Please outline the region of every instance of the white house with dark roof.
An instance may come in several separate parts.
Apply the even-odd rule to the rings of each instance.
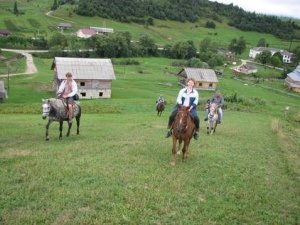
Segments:
[[[217,88],[218,80],[217,76],[214,70],[210,69],[194,68],[184,68],[177,74],[179,77],[179,83],[183,86],[187,85],[186,84],[186,79],[188,78],[192,78],[196,81],[195,86],[196,89],[210,90],[214,90]]]
[[[285,78],[285,83],[288,85],[289,89],[290,89],[296,92],[300,92],[300,65],[298,65],[294,71],[290,73],[288,73],[286,79]]]
[[[61,82],[65,79],[65,75],[67,72],[71,72],[78,86],[78,93],[81,99],[106,98],[111,98],[112,88],[112,80],[116,79],[111,59],[89,58],[75,58],[55,57],[51,69],[55,70],[54,71],[54,87],[56,92]]]
[[[251,58],[255,59],[257,55],[263,52],[264,51],[270,51],[272,56],[276,53],[279,52],[282,56],[283,57],[282,59],[284,63],[292,63],[292,61],[293,53],[287,52],[289,51],[274,48],[260,47],[255,47],[257,48],[250,49],[249,56],[249,58]]]

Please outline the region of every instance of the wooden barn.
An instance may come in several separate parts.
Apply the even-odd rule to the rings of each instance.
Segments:
[[[287,76],[285,80],[285,83],[288,85],[289,89],[290,89],[296,92],[300,92],[300,65],[298,65],[296,69],[292,72],[287,74]]]
[[[116,79],[112,63],[110,59],[86,58],[73,58],[55,57],[51,69],[55,70],[54,71],[54,87],[56,92],[62,80],[65,79],[65,74],[68,72],[72,72],[73,78],[77,83],[78,87],[78,93],[81,99],[107,98],[111,98],[112,88],[112,80]]]
[[[177,74],[179,78],[179,83],[183,86],[185,86],[185,81],[187,78],[191,78],[195,79],[196,82],[195,87],[196,89],[209,90],[216,90],[218,82],[217,76],[214,70],[210,69],[194,68],[184,68]]]

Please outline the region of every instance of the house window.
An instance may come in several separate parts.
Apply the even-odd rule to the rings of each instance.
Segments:
[[[211,83],[209,83],[209,87],[213,87],[213,84]]]
[[[80,82],[80,86],[85,86],[85,82]]]
[[[198,86],[201,87],[204,85],[200,82]]]
[[[102,97],[103,96],[103,92],[99,92],[99,96]]]
[[[85,97],[86,95],[86,93],[84,92],[82,92],[80,93],[82,97]]]

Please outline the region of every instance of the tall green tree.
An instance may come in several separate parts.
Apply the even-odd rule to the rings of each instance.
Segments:
[[[17,5],[17,1],[15,1],[14,6],[14,11],[13,9],[14,14],[18,16],[19,14],[18,6]]]
[[[55,10],[59,7],[58,6],[57,0],[54,0],[53,4],[51,8],[51,10]]]
[[[257,46],[258,47],[267,47],[270,45],[266,42],[265,38],[262,38],[258,41]]]
[[[272,55],[270,51],[266,50],[262,52],[256,56],[255,60],[256,60],[262,64],[265,64],[263,65],[270,63],[271,61],[271,59]]]
[[[246,48],[246,42],[243,37],[241,37],[238,39],[234,38],[229,45],[228,49],[233,52],[237,55],[241,55]]]

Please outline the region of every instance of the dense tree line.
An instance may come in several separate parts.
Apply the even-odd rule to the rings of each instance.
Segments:
[[[245,31],[253,31],[269,33],[281,38],[289,40],[295,37],[294,29],[300,29],[300,27],[291,20],[284,21],[277,17],[263,15],[247,12],[240,8],[231,4],[227,5],[215,2],[211,2],[206,0],[163,0],[159,1],[151,0],[79,0],[77,10],[77,14],[85,16],[97,16],[117,20],[123,22],[133,22],[146,23],[148,18],[167,19],[184,22],[185,21],[195,22],[200,18],[209,18],[221,22],[223,17],[227,17],[229,20],[229,25],[233,26]]]

